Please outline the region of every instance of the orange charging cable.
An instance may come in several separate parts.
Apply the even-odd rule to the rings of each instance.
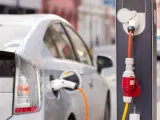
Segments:
[[[85,93],[82,88],[78,88],[78,90],[82,95],[84,100],[85,106],[85,112],[86,110],[85,116],[85,120],[88,120],[88,103],[87,98],[85,94]]]
[[[128,43],[128,58],[131,58],[131,54],[132,46],[132,36],[133,32],[131,31],[129,32]],[[125,106],[122,118],[122,120],[126,120],[126,118],[128,110],[129,103],[125,103]]]
[[[132,44],[132,31],[129,32],[128,45],[128,58],[131,58],[131,54]]]

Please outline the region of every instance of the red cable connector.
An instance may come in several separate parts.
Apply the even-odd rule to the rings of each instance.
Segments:
[[[123,74],[122,81],[122,87],[124,94],[123,98],[123,102],[127,103],[131,103],[132,99],[133,98],[137,97],[140,93],[140,88],[138,83],[133,72],[133,71],[126,70]],[[127,58],[126,61],[128,60],[128,61],[132,59]]]

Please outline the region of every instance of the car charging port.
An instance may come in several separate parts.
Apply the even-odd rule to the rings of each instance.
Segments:
[[[77,75],[74,74],[63,78],[64,80],[72,82],[77,84],[78,88],[80,84],[80,81]],[[70,91],[74,91],[76,89],[66,88],[65,89]]]
[[[51,81],[51,86],[53,91],[59,91],[61,89],[65,89],[70,91],[74,90],[72,91],[78,90],[81,94],[84,100],[85,110],[85,120],[88,120],[88,112],[89,114],[88,107],[88,102],[87,97],[84,90],[81,88],[82,80],[80,74],[74,71],[66,71],[64,72],[63,72],[59,79],[55,79]]]
[[[82,80],[80,75],[74,71],[67,71],[66,73],[66,71],[63,73],[62,74],[60,77],[60,79],[63,79],[67,81],[75,83],[77,86],[77,88],[80,88],[82,84]],[[66,88],[68,87],[64,88],[69,91],[73,91],[77,89],[75,88],[76,89]]]

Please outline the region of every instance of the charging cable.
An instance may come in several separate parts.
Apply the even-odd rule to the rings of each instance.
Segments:
[[[88,105],[88,101],[85,93],[83,89],[81,88],[79,88],[79,87],[76,83],[62,79],[56,79],[51,81],[51,86],[53,90],[53,91],[57,91],[63,88],[73,89],[74,90],[79,89],[77,90],[81,93],[84,100],[85,108],[85,120],[88,120],[88,115],[89,111],[88,113],[89,110]]]
[[[122,118],[122,120],[126,120],[127,112],[128,112],[128,108],[129,104],[127,103],[125,103],[125,106]]]
[[[82,95],[84,100],[85,106],[85,112],[86,110],[85,116],[85,120],[88,120],[88,116],[89,112],[88,109],[89,111],[87,98],[83,89],[82,88],[78,88],[78,90]]]
[[[137,97],[139,95],[140,91],[140,89],[134,74],[133,69],[134,59],[132,57],[132,42],[133,34],[135,30],[136,29],[138,28],[138,24],[136,20],[130,20],[129,22],[128,31],[129,35],[128,36],[128,55],[126,59],[125,60],[126,67],[122,77],[122,87],[124,94],[123,98],[123,102],[125,103],[124,111],[122,116],[122,120],[125,120],[127,115],[129,104],[130,103],[132,102],[132,98]]]
[[[133,35],[132,31],[129,32],[128,45],[128,58],[131,58],[131,54],[132,46],[132,33]]]
[[[128,58],[131,58],[131,54],[132,44],[132,33],[133,35],[132,31],[129,32],[128,43]],[[127,113],[128,111],[129,103],[127,101],[125,104],[124,111],[122,116],[122,120],[126,120]],[[125,103],[125,100],[124,101]]]
[[[128,58],[131,58],[131,54],[132,44],[132,33],[133,35],[132,31],[129,32],[128,43]],[[124,112],[123,113],[122,120],[126,120],[127,113],[128,111],[129,103],[127,101],[125,104]]]

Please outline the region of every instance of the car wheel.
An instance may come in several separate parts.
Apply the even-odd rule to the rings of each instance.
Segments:
[[[76,118],[74,114],[72,112],[68,118],[68,120],[76,120]]]
[[[110,120],[111,116],[111,104],[110,97],[110,93],[108,91],[106,102],[106,107],[104,113],[105,113],[104,116],[104,120]]]

